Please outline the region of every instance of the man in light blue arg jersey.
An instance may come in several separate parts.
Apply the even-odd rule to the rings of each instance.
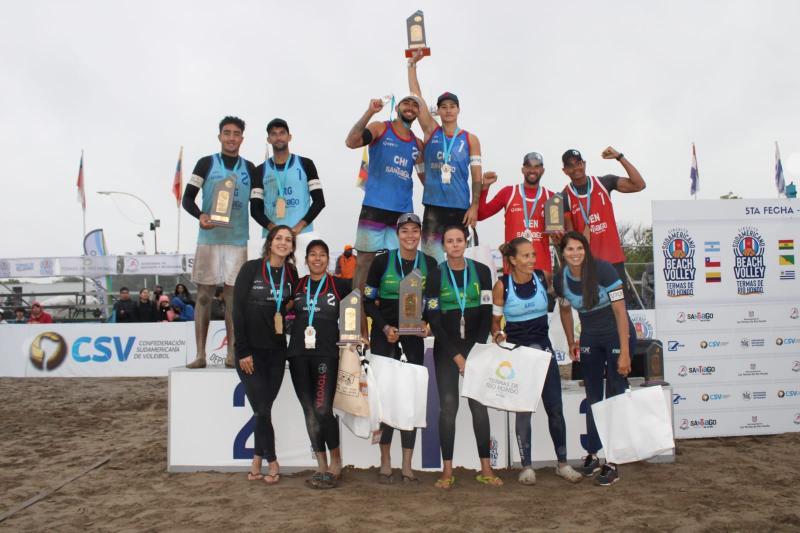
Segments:
[[[419,178],[424,185],[424,176],[421,165],[421,156],[422,144],[410,129],[419,112],[420,98],[412,94],[402,98],[396,105],[397,117],[392,121],[368,121],[384,108],[382,99],[372,99],[366,111],[350,130],[346,139],[346,146],[353,149],[369,146],[369,165],[364,198],[358,221],[355,247],[358,252],[356,272],[353,286],[363,292],[365,280],[376,252],[386,249],[396,249],[399,245],[396,233],[396,221],[402,214],[413,212],[413,184],[412,173],[415,167]]]
[[[247,258],[247,242],[249,235],[248,202],[255,219],[261,224],[265,224],[263,216],[257,217],[259,206],[263,213],[262,191],[253,187],[254,165],[239,156],[239,149],[243,141],[244,121],[236,117],[227,116],[220,122],[218,138],[221,144],[221,153],[202,157],[197,163],[184,191],[182,206],[189,214],[198,219],[200,228],[191,279],[198,287],[195,315],[195,329],[197,352],[195,360],[188,364],[187,368],[204,368],[206,364],[206,342],[210,318],[211,305],[216,285],[223,285],[225,298],[229,304],[225,317],[228,350],[225,365],[232,369],[235,343],[232,321],[233,287],[240,268]],[[218,226],[213,224],[210,217],[214,187],[230,176],[235,180],[230,226]],[[202,209],[196,205],[197,193],[202,190]]]
[[[311,159],[290,153],[289,144],[292,138],[288,124],[284,119],[276,118],[267,123],[267,141],[272,147],[274,155],[257,167],[254,183],[263,185],[263,211],[268,221],[263,230],[263,237],[274,225],[285,225],[291,228],[295,235],[302,233],[313,231],[313,222],[325,206],[325,201],[321,183],[315,165]]]
[[[437,109],[442,123],[440,127],[423,101],[420,106],[419,122],[425,136],[423,155],[426,179],[423,197],[424,208],[422,234],[422,250],[440,262],[445,258],[441,244],[442,234],[445,228],[452,225],[475,226],[477,222],[482,173],[480,143],[476,136],[460,128],[456,122],[460,109],[458,97],[454,93],[446,92],[437,98]],[[408,80],[410,92],[422,95],[416,72],[416,65],[424,56],[418,50],[408,62]]]

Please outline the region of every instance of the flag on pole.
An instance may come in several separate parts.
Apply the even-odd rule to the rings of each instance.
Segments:
[[[699,174],[695,146],[692,142],[692,162],[690,174],[691,185],[690,188],[690,194],[695,196],[699,188]]]
[[[77,199],[79,203],[81,203],[83,211],[85,212],[86,206],[86,201],[84,179],[84,154],[82,149],[81,155],[78,178],[77,179]]]
[[[368,151],[366,146],[363,147],[362,159],[359,170],[356,185],[361,188],[364,188],[366,182],[368,177],[368,168],[369,158]]]
[[[775,143],[775,183],[778,193],[781,194],[785,193],[785,181],[780,155],[779,149],[777,141]]]
[[[172,192],[176,199],[178,206],[180,206],[182,197],[182,159],[183,147],[180,148],[178,161],[177,162],[175,174],[172,187]]]

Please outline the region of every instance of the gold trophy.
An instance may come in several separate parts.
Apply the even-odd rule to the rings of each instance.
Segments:
[[[550,199],[546,201],[544,208],[545,222],[545,233],[550,233],[565,232],[565,224],[564,205],[563,198],[558,194],[554,194]]]
[[[427,332],[427,328],[422,319],[423,305],[423,277],[418,269],[414,269],[411,273],[406,276],[400,283],[399,292],[399,325],[398,329],[400,335],[412,335],[425,336]]]
[[[431,52],[426,43],[426,34],[424,24],[424,16],[422,10],[418,10],[407,19],[407,31],[408,47],[405,51],[405,57],[411,58],[416,50],[421,50],[424,56],[430,56]]]
[[[353,289],[340,303],[339,325],[340,339],[337,345],[344,346],[356,344],[361,344],[363,341],[361,334],[362,306],[362,297],[359,289]]]
[[[230,175],[215,185],[212,194],[212,199],[209,217],[212,225],[220,227],[231,227],[231,215],[235,190],[236,181],[232,174]]]

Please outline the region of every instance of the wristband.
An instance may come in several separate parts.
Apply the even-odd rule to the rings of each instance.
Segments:
[[[621,152],[615,159],[618,161],[620,161],[624,156],[623,152],[622,154]]]

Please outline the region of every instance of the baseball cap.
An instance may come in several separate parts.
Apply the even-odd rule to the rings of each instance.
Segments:
[[[421,227],[422,226],[420,218],[416,214],[412,213],[405,213],[400,216],[397,221],[396,227],[399,228],[403,225],[410,223],[414,223]]]
[[[285,128],[288,133],[289,129],[288,123],[284,119],[278,118],[273,118],[268,124],[266,128],[268,134],[271,128],[277,127],[281,127]]]
[[[415,101],[420,107],[422,104],[422,102],[419,96],[415,94],[411,93],[408,93],[410,94],[404,96],[400,99],[397,102],[398,105],[402,102],[406,100],[410,100]]]
[[[33,303],[32,301],[31,307],[38,307],[42,308],[43,307],[41,303],[38,301],[34,301]]]
[[[344,250],[346,251],[354,249],[353,248],[353,246],[349,244],[348,244],[344,246]]]
[[[454,94],[450,92],[443,92],[437,99],[437,107],[441,106],[444,101],[449,100],[453,101],[456,105],[460,107],[459,101],[458,97]]]
[[[572,159],[576,159],[580,161],[584,161],[581,154],[577,149],[570,149],[565,151],[562,157],[562,162],[565,166]]]
[[[530,152],[524,156],[523,165],[529,164],[536,165],[543,165],[543,158],[541,154],[537,152]]]

